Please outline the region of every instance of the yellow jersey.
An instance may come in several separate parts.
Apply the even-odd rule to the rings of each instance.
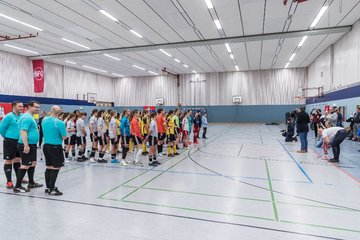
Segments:
[[[175,126],[174,119],[172,117],[168,117],[167,122],[167,126],[168,126],[167,130],[167,134],[175,134]]]

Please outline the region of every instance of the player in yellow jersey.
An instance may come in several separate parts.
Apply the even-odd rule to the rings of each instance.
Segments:
[[[145,110],[144,112],[144,116],[142,118],[141,123],[140,121],[141,132],[144,138],[145,139],[148,135],[149,131],[150,117],[150,110]],[[147,155],[148,153],[146,147],[146,142],[145,140],[142,144],[142,148],[143,152],[142,155]]]
[[[172,157],[175,155],[176,151],[176,146],[175,141],[176,143],[175,128],[175,123],[173,118],[174,114],[174,110],[170,110],[167,117],[167,127],[166,131],[167,135],[167,142],[168,140],[167,147],[168,157]],[[172,154],[172,149],[173,151],[174,154]]]

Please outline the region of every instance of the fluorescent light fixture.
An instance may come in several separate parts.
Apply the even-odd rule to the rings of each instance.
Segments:
[[[65,38],[60,38],[63,40],[73,44],[81,47],[86,49],[90,49],[90,48],[81,44],[75,42],[67,39]]]
[[[188,68],[188,65],[184,64],[183,66],[186,68]]]
[[[39,53],[37,52],[22,48],[7,44],[4,44],[4,46],[16,49],[27,52],[32,53],[39,55]]]
[[[228,43],[225,43],[226,48],[229,54],[230,53],[232,52],[230,47]]]
[[[290,64],[290,62],[287,62],[286,66],[285,64],[285,68],[288,68]]]
[[[112,73],[112,75],[120,77],[125,77],[123,75],[115,73]]]
[[[210,9],[214,8],[211,0],[205,0],[205,2],[208,8]]]
[[[214,19],[215,26],[216,24],[217,29],[222,29],[222,27],[219,20],[217,18],[215,21]]]
[[[293,53],[290,58],[289,61],[290,62],[293,60],[296,55],[296,53]]]
[[[160,75],[156,73],[151,71],[147,71],[150,73],[154,75]]]
[[[76,63],[71,61],[65,60],[66,63],[74,64],[75,66]]]
[[[119,61],[120,61],[122,60],[118,58],[110,55],[108,54],[102,54],[105,56],[112,59]]]
[[[198,73],[194,70],[191,71],[195,74],[196,74]]]
[[[102,14],[106,16],[112,20],[116,22],[119,21],[119,20],[115,18],[115,17],[108,13],[104,10],[99,10]]]
[[[230,58],[233,59],[234,59],[234,55],[232,54],[230,54]]]
[[[107,71],[100,69],[99,69],[85,65],[82,66],[85,68],[86,68],[101,72],[106,73]]]
[[[139,67],[141,66],[133,65],[132,64],[133,67],[141,70],[145,71],[145,68]]]
[[[328,8],[328,6],[323,6],[312,23],[310,27],[310,28],[314,28],[317,24],[321,18]]]
[[[31,28],[35,29],[39,31],[43,31],[43,30],[39,28],[34,26],[18,20],[14,18],[8,16],[0,13],[0,16],[6,18],[10,20],[21,24]]]
[[[135,31],[131,29],[130,32],[139,37],[139,38],[143,38],[144,37]]]
[[[168,57],[172,57],[173,56],[164,50],[162,49],[159,50],[168,56]]]
[[[236,72],[237,71],[239,71],[239,69],[238,65],[235,65]]]
[[[304,36],[298,45],[298,47],[302,47],[305,41],[307,40],[308,36]]]
[[[177,62],[180,63],[181,61],[177,59],[173,59]]]

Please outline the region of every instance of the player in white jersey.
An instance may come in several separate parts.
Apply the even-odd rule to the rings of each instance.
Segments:
[[[75,158],[76,153],[75,152],[76,134],[75,122],[76,115],[73,113],[70,114],[65,126],[66,126],[68,140],[67,141],[68,144],[66,146],[65,153],[67,160],[67,162],[73,158]],[[69,156],[68,155],[70,151],[71,149],[72,154],[72,158]]]
[[[104,118],[105,112],[104,110],[100,110],[98,113],[97,127],[98,131],[98,141],[100,146],[99,149],[99,157],[98,162],[101,163],[107,163],[107,160],[104,159],[105,152],[107,147],[107,141],[105,133],[106,133],[105,121]]]
[[[87,115],[85,112],[82,112],[76,122],[76,132],[77,144],[79,148],[78,157],[77,161],[79,162],[83,162],[87,160],[87,159],[84,154],[85,153],[86,145],[86,139],[87,133],[85,127],[85,123],[84,121]]]
[[[92,163],[96,162],[95,158],[95,154],[97,149],[98,133],[97,127],[98,109],[93,109],[92,112],[92,114],[89,121],[90,139],[92,143],[92,148],[89,161]]]
[[[119,140],[117,132],[117,125],[116,120],[118,113],[115,111],[111,111],[110,115],[111,117],[110,121],[109,122],[109,134],[111,145],[111,163],[119,163],[119,162],[116,158]]]

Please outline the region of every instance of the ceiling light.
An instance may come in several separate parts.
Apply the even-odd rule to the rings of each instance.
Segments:
[[[132,64],[133,67],[141,70],[145,71],[145,68],[139,67],[141,66],[133,65]]]
[[[195,74],[196,74],[198,73],[194,70],[191,71]]]
[[[293,60],[296,55],[296,53],[293,53],[290,58],[289,61],[290,62]]]
[[[74,64],[75,66],[76,63],[71,61],[65,60],[66,63]]]
[[[139,37],[139,38],[143,38],[144,37],[135,31],[131,29],[130,32]]]
[[[210,9],[214,8],[211,0],[205,0],[205,2],[208,8]]]
[[[108,13],[104,10],[99,10],[102,14],[106,16],[116,22],[119,21],[119,20],[115,18],[115,17]]]
[[[35,29],[39,31],[44,31],[41,29],[26,23],[18,20],[14,18],[8,16],[0,13],[0,16],[8,19],[21,24],[31,28]]]
[[[304,36],[300,42],[298,46],[298,47],[302,47],[304,43],[308,37],[309,36]]]
[[[86,68],[101,72],[106,73],[107,71],[100,69],[99,69],[85,65],[82,66],[85,68]]]
[[[239,71],[239,69],[238,65],[235,65],[236,72],[237,71]]]
[[[160,75],[156,73],[151,71],[147,71],[150,73],[154,75]]]
[[[168,57],[172,57],[173,56],[164,50],[162,49],[159,50],[168,56]]]
[[[215,26],[216,24],[217,29],[222,29],[222,27],[219,20],[217,18],[215,21],[214,19]]]
[[[285,64],[285,68],[288,68],[290,64],[290,62],[287,62],[286,66]]]
[[[230,47],[228,43],[225,43],[226,48],[229,53],[231,53],[232,52]]]
[[[310,28],[314,28],[321,18],[326,11],[328,7],[329,6],[323,6],[312,23],[310,27]]]
[[[188,68],[188,65],[184,64],[183,66],[186,68]]]
[[[90,48],[81,44],[75,42],[67,39],[65,38],[60,38],[63,40],[73,44],[81,47],[86,49],[90,49]]]
[[[173,59],[177,62],[180,63],[181,61],[177,59]]]
[[[124,76],[116,73],[112,73],[112,75],[120,77],[124,77]]]
[[[120,61],[122,60],[118,58],[110,55],[108,54],[102,54],[105,56],[109,58],[111,58],[118,61]]]
[[[233,59],[234,59],[234,55],[232,54],[230,54],[230,58]]]
[[[4,44],[4,46],[20,50],[31,53],[38,54],[36,55],[40,54],[37,52],[22,48],[7,44]]]

